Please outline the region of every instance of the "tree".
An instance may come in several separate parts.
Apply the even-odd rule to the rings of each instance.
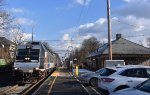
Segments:
[[[81,50],[83,50],[88,53],[92,52],[93,51],[99,47],[100,47],[101,43],[94,37],[90,37],[92,38],[86,39],[84,40],[81,47]]]
[[[0,0],[0,35],[2,36],[6,36],[7,35],[6,31],[9,32],[6,30],[10,28],[10,24],[12,21],[12,20],[9,13],[4,9],[4,0]]]
[[[13,26],[10,28],[9,35],[10,33],[9,38],[9,39],[13,40],[11,41],[13,42],[17,45],[21,44],[23,42],[28,39],[30,38],[26,37],[25,38],[25,33],[24,32],[21,28],[21,26],[17,25]]]
[[[88,39],[86,39],[83,41],[80,49],[76,49],[74,52],[74,53],[73,57],[74,55],[79,61],[80,62],[85,63],[86,62],[86,58],[89,53],[95,50],[101,46],[103,44],[101,42],[96,39],[98,38],[92,37]]]
[[[21,43],[25,40],[29,38],[24,37],[25,35],[23,34],[25,34],[23,30],[22,31],[21,26],[16,23],[15,24],[15,20],[4,8],[5,6],[4,1],[6,0],[0,0],[0,36],[2,36],[12,41],[17,45]]]

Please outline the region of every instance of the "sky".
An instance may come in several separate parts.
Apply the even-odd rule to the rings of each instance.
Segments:
[[[63,50],[67,50],[70,45],[74,47],[79,47],[84,39],[87,39],[91,37],[91,36],[95,36],[99,41],[104,42],[106,43],[108,38],[107,37],[107,21],[106,0],[6,0],[6,8],[15,18],[16,22],[20,24],[28,36],[31,37],[32,28],[33,28],[34,34],[34,40],[42,40],[48,41],[51,47],[57,52],[61,54]],[[146,38],[150,36],[150,11],[149,13],[150,5],[150,0],[110,0],[111,2],[111,7],[112,29],[112,40],[114,40],[117,33],[121,33],[123,37],[134,42],[142,44],[146,47]],[[72,42],[69,40],[73,40]]]

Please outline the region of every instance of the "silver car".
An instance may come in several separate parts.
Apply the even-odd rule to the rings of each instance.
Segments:
[[[133,88],[129,88],[121,90],[111,94],[109,95],[150,95],[150,79],[146,81],[137,86],[138,87]]]
[[[79,76],[79,80],[83,83],[86,83],[92,86],[97,86],[98,84],[98,80],[97,76],[100,76],[100,73],[105,69],[103,68],[101,69],[100,69],[95,72],[86,73]]]

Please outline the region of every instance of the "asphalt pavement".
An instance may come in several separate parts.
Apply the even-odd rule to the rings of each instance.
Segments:
[[[101,95],[100,93],[96,92],[93,90],[92,91],[93,87],[92,89],[91,87],[87,85],[86,87],[80,83],[80,81],[75,77],[65,68],[58,68],[45,82],[41,85],[33,95]]]

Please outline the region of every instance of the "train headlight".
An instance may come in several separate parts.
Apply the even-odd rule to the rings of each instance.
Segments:
[[[18,70],[18,68],[13,68],[16,70]]]
[[[35,68],[35,70],[39,70],[39,68]]]
[[[25,60],[30,60],[30,58],[25,58]]]

